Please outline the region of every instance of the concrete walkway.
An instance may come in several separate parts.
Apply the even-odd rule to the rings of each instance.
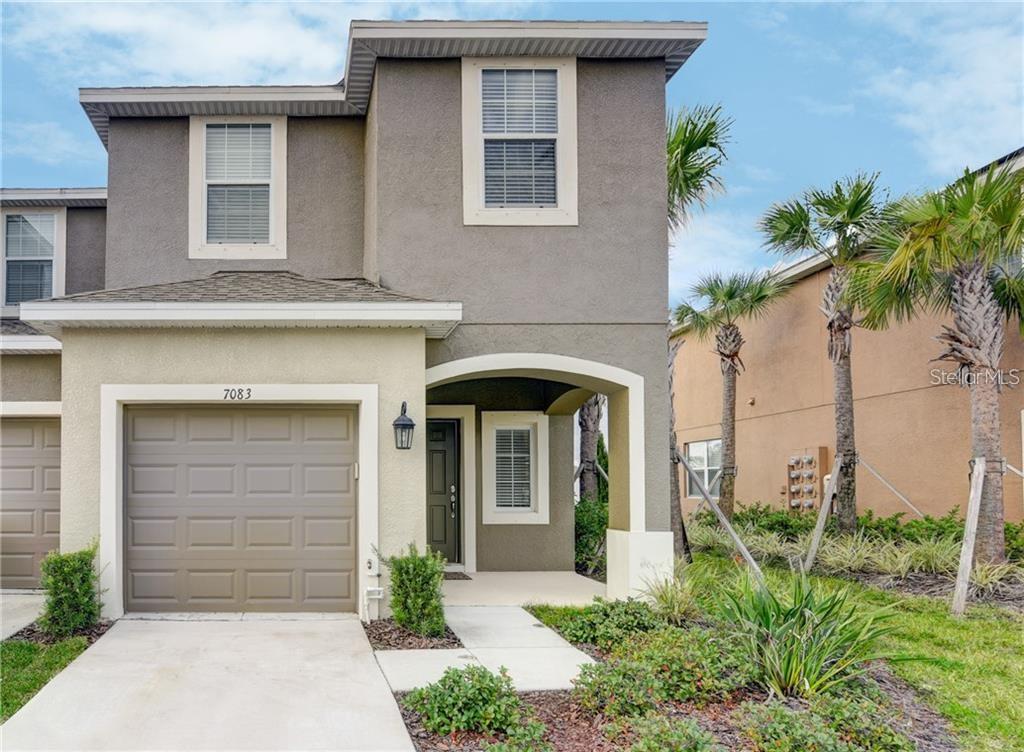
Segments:
[[[496,672],[503,666],[507,668],[516,689],[521,691],[570,689],[581,665],[593,662],[591,658],[577,649],[520,607],[514,606],[445,606],[447,623],[464,644],[464,649],[438,650],[395,650],[375,651],[376,659],[393,691],[405,691],[437,681],[447,668],[478,664]]]
[[[4,751],[27,750],[346,750],[365,752],[405,752],[413,748],[392,693],[373,659],[373,653],[357,619],[321,620],[210,621],[122,620],[47,685],[1,728]]]
[[[0,639],[5,639],[36,620],[42,609],[45,597],[41,591],[23,590],[5,590],[0,593]]]
[[[443,584],[444,603],[448,606],[521,606],[531,604],[567,605],[582,606],[590,604],[595,597],[605,597],[606,589],[604,584],[570,571],[542,571],[538,572],[473,572],[468,580],[445,580]]]

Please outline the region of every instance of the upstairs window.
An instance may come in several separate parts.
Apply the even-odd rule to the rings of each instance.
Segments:
[[[286,258],[286,118],[215,118],[193,117],[191,121],[190,150],[190,241],[189,254],[191,258]]]
[[[3,229],[2,290],[4,307],[13,307],[27,301],[49,298],[63,293],[64,221],[64,209],[58,212],[51,210],[43,211],[13,210],[3,212]]]
[[[576,91],[574,58],[463,59],[463,158],[464,224],[523,225],[577,225]]]

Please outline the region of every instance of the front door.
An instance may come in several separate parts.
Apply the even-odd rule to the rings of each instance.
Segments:
[[[459,534],[461,513],[460,504],[458,446],[458,422],[453,420],[427,420],[427,510],[428,542],[431,548],[445,556],[449,563],[460,563]]]

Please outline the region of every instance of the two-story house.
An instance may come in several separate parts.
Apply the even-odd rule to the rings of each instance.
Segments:
[[[105,213],[97,192],[93,220],[79,219],[74,195],[4,196],[4,289],[21,320],[4,320],[4,582],[29,584],[58,527],[61,550],[74,550],[98,538],[105,615],[134,611],[356,611],[364,618],[378,616],[384,582],[380,559],[414,542],[440,551],[462,571],[573,569],[573,413],[595,391],[608,396],[610,467],[607,593],[624,597],[671,563],[666,352],[667,268],[664,86],[707,34],[702,23],[458,22],[354,22],[344,80],[337,85],[82,89],[80,101],[109,154]]]

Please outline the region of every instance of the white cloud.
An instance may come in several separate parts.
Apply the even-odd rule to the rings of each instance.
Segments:
[[[878,29],[886,29],[911,45],[920,58],[901,66],[888,67],[888,60],[878,60],[868,79],[865,93],[891,106],[893,121],[908,133],[915,149],[920,153],[929,172],[947,179],[967,166],[979,167],[1024,143],[1024,70],[1020,64],[1024,48],[1020,5],[1014,4],[988,4],[956,5],[907,3],[856,5],[851,11],[856,18]]]
[[[3,155],[8,156],[20,156],[47,165],[56,165],[94,161],[102,161],[105,157],[98,141],[86,141],[56,122],[3,122]]]
[[[673,307],[690,295],[690,287],[702,276],[711,272],[747,271],[751,269],[771,265],[775,260],[764,251],[756,225],[757,218],[753,215],[727,210],[713,210],[694,215],[689,224],[677,233],[671,242],[669,268],[669,297]]]
[[[342,77],[349,21],[360,18],[434,18],[519,16],[530,4],[404,3],[152,3],[44,3],[6,4],[4,39],[5,52],[31,61],[46,59],[45,74],[75,85],[315,84],[332,83]]]
[[[850,114],[854,112],[855,108],[854,104],[845,102],[836,103],[825,101],[814,97],[803,95],[795,97],[795,100],[808,112],[815,115],[824,116],[834,116]]]

